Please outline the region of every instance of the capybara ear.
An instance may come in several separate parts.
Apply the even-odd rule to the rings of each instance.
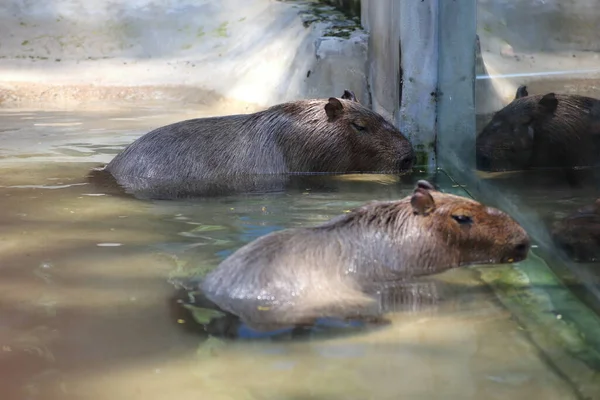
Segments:
[[[354,92],[347,89],[345,89],[343,95],[340,97],[343,99],[353,101],[359,103],[359,102],[356,97]]]
[[[555,95],[555,93],[549,93],[545,95],[540,99],[539,104],[541,106],[545,109],[547,113],[553,114],[556,110],[558,105],[558,100]]]
[[[325,110],[330,121],[335,119],[340,116],[343,112],[343,106],[339,99],[335,98],[331,97],[333,98],[329,98],[328,102],[325,106]]]
[[[517,99],[528,96],[527,86],[523,85],[522,85],[518,87],[516,92],[515,99]]]
[[[416,185],[416,189],[420,188],[423,189],[430,191],[437,191],[437,190],[434,185],[429,182],[426,180],[419,180]]]
[[[411,204],[414,214],[419,215],[426,216],[435,210],[435,203],[433,198],[430,193],[426,190],[422,188],[417,188],[413,193],[411,200]]]

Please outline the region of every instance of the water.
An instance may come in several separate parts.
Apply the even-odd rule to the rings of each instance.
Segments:
[[[501,195],[494,198],[495,205],[508,211],[523,224],[539,240],[550,240],[549,233],[554,222],[561,220],[579,208],[593,204],[600,195],[598,180],[600,176],[600,168],[583,169],[577,172],[578,183],[574,184],[568,182],[563,171],[558,169],[520,171],[493,173],[477,172],[478,176],[487,187],[484,191],[489,192],[490,188]],[[555,273],[561,276],[563,280],[575,285],[573,290],[590,307],[600,314],[600,269],[596,262],[574,262],[563,254],[560,261],[550,260]],[[481,131],[494,114],[477,114],[477,133]],[[568,91],[584,84],[572,79],[567,86],[567,82],[562,82]],[[476,190],[476,195],[489,195]],[[545,89],[538,88],[536,92],[543,93]],[[548,247],[556,247],[550,241]],[[555,259],[556,253],[549,256]],[[539,82],[537,86],[545,86]]]
[[[0,375],[4,399],[163,399],[171,396],[180,399],[393,399],[402,398],[453,399],[576,399],[571,387],[545,361],[524,331],[471,269],[455,270],[419,283],[428,296],[411,298],[391,317],[393,324],[382,329],[338,337],[299,341],[223,342],[186,331],[170,311],[167,300],[173,292],[170,278],[205,272],[244,243],[273,230],[317,224],[368,200],[401,198],[413,189],[390,176],[332,178],[326,183],[282,193],[191,201],[145,201],[110,195],[87,184],[84,178],[89,169],[110,160],[123,146],[154,127],[195,116],[223,113],[223,110],[174,108],[147,105],[134,108],[90,109],[77,112],[5,109],[1,111],[0,159]],[[447,180],[437,176],[441,188],[456,191]]]

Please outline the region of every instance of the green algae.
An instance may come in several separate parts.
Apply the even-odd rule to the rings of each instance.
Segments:
[[[362,29],[360,17],[346,12],[343,8],[339,8],[326,1],[314,0],[277,0],[282,2],[298,4],[304,6],[299,12],[301,18],[304,26],[308,27],[315,23],[326,23],[327,27],[324,30],[323,37],[335,37],[345,39],[350,38],[353,33]]]
[[[492,288],[498,299],[512,314],[515,319],[552,366],[564,376],[583,397],[600,392],[600,318],[576,298],[553,273],[544,260],[532,251],[528,259],[516,265],[477,268],[481,279]]]
[[[214,34],[219,37],[226,37],[228,36],[228,32],[227,28],[228,26],[228,22],[226,21],[222,23],[214,30]]]

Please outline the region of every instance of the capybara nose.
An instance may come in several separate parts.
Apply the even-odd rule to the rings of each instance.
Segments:
[[[407,170],[411,169],[416,161],[416,157],[412,153],[406,156],[405,156],[400,160],[399,167],[400,170]]]
[[[477,155],[476,160],[476,168],[479,170],[485,171],[490,169],[491,167],[491,158],[485,155]]]
[[[530,243],[529,239],[526,239],[516,245],[513,250],[514,254],[514,262],[519,261],[526,259],[530,248]]]

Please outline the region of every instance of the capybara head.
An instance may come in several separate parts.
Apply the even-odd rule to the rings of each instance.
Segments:
[[[552,234],[553,239],[558,246],[572,259],[579,262],[585,262],[596,261],[600,259],[600,199],[597,199],[593,205],[583,207],[563,219],[556,222],[553,227]]]
[[[422,238],[430,243],[424,243],[424,257],[434,257],[440,260],[450,259],[452,264],[458,265],[511,263],[520,261],[526,258],[530,247],[530,238],[522,227],[506,213],[464,197],[439,192],[428,181],[419,181],[410,199],[412,214],[405,229],[409,232],[413,229],[428,232],[428,237]],[[440,253],[434,256],[429,253]]]
[[[534,146],[536,132],[542,130],[544,124],[554,117],[558,104],[558,100],[553,92],[542,96],[529,96],[525,86],[520,86],[517,90],[515,98],[511,103],[496,113],[491,120],[483,129],[476,139],[476,162],[478,170],[489,171],[524,170],[530,167]]]
[[[338,149],[346,148],[352,159],[350,163],[355,171],[372,172],[393,172],[410,170],[414,164],[415,156],[411,143],[399,130],[382,116],[362,105],[358,102],[354,93],[346,89],[340,98],[329,98],[324,107],[328,126],[325,130],[333,133],[337,131],[337,137],[343,137],[346,143]]]

